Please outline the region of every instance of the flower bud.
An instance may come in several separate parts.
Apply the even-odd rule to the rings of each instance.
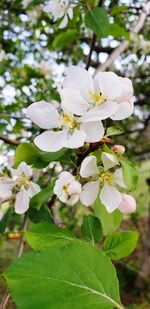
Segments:
[[[120,157],[123,156],[124,152],[125,154],[125,147],[121,145],[115,145],[111,148],[113,152],[115,152],[116,155]]]
[[[136,202],[133,196],[126,194],[122,194],[122,199],[120,204],[119,207],[118,207],[121,212],[125,214],[130,214],[134,212],[135,212],[136,208]]]

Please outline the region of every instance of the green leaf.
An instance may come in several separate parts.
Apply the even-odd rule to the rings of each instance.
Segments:
[[[18,165],[23,161],[30,165],[31,165],[36,168],[43,168],[47,166],[50,162],[59,160],[64,154],[66,150],[64,149],[62,149],[59,151],[51,153],[42,151],[35,146],[35,145],[27,143],[21,143],[23,144],[19,145],[16,151],[14,159],[14,166],[16,169]]]
[[[87,215],[89,216],[84,216],[83,221],[83,223],[81,227],[81,231],[84,238],[89,241],[90,239],[93,243],[98,243],[100,240],[102,236],[102,228],[100,220],[98,218],[91,215]]]
[[[114,155],[114,152],[105,144],[103,144],[101,149],[102,149],[103,152],[109,153]]]
[[[129,190],[131,191],[135,189],[138,181],[138,175],[137,170],[135,166],[132,162],[125,158],[119,158],[119,160],[122,166],[123,170],[123,178],[126,185]]]
[[[56,181],[52,181],[49,186],[48,186],[40,191],[39,193],[32,197],[32,199],[30,201],[30,207],[31,207],[35,208],[39,210],[44,203],[48,201],[48,199],[50,199],[51,198],[53,194],[53,190],[55,182]]]
[[[23,161],[30,165],[33,165],[33,167],[38,168],[42,168],[48,165],[48,163],[47,163],[42,160],[40,160],[38,150],[34,145],[27,143],[21,143],[17,148],[14,158],[14,167],[17,168],[19,164]]]
[[[90,244],[76,240],[67,245],[53,246],[40,252],[34,252],[26,254],[11,265],[5,273],[4,275],[7,281],[8,286],[16,303],[18,309],[22,309],[33,308],[33,309],[46,308],[57,309],[55,308],[67,309],[74,308],[83,309],[88,307],[90,309],[110,309],[115,308],[124,309],[120,303],[118,281],[116,276],[116,272],[114,267],[106,255],[101,250]]]
[[[66,229],[62,228],[59,227],[54,224],[48,224],[50,223],[42,222],[44,223],[34,224],[32,225],[29,230],[25,232],[27,243],[35,250],[39,250],[55,245],[64,244],[74,240],[76,238],[75,237],[71,232]]]
[[[112,213],[108,213],[106,209],[100,201],[98,197],[95,203],[94,215],[100,219],[102,226],[104,236],[105,235],[111,234],[113,232],[120,226],[122,219],[123,216],[122,215],[119,210],[116,210]]]
[[[71,44],[76,38],[77,34],[77,30],[75,29],[70,29],[65,32],[62,32],[56,36],[55,37],[54,42],[53,40],[53,44],[52,44],[54,49],[62,49],[68,47],[68,44]]]
[[[108,17],[105,11],[101,8],[95,7],[95,8],[88,10],[85,15],[85,22],[86,26],[90,29],[96,34],[99,39],[105,37],[109,34],[109,22]]]
[[[129,9],[129,6],[125,5],[120,5],[122,6],[114,6],[111,11],[111,15],[116,15],[125,11]]]
[[[118,232],[114,233],[106,238],[106,239],[103,246],[103,250],[108,257],[115,260],[120,259],[127,256],[132,253],[135,248],[137,243],[138,237],[139,236],[137,232],[128,231],[124,231],[122,232]]]
[[[43,206],[39,209],[41,210],[38,210],[34,208],[29,208],[28,212],[28,216],[31,221],[31,222],[35,223],[46,222],[53,223],[52,215],[51,215],[50,211],[47,206]]]
[[[125,132],[118,126],[113,126],[115,127],[109,127],[106,132],[106,136],[120,135],[121,134]]]
[[[110,30],[109,34],[113,36],[114,38],[119,39],[123,37],[127,39],[128,40],[130,40],[130,36],[129,32],[128,32],[122,27],[118,24],[116,23],[112,23],[114,24],[110,24]]]

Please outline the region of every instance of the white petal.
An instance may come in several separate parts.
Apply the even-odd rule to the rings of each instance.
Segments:
[[[79,198],[79,194],[75,194],[71,195],[67,202],[67,204],[72,206],[78,202]]]
[[[132,84],[130,80],[125,78],[121,78],[116,74],[112,72],[99,72],[94,79],[94,84],[96,92],[98,89],[102,94],[107,96],[108,98],[108,100],[124,100],[124,98],[128,97],[128,94],[132,95],[133,91]]]
[[[123,179],[123,175],[122,168],[117,169],[114,173],[113,178],[115,182],[116,183],[120,186],[124,188],[127,188],[125,184]]]
[[[119,104],[114,102],[108,101],[107,101],[103,103],[98,107],[94,107],[89,110],[85,115],[81,117],[81,122],[98,121],[106,119],[110,117],[118,110],[118,106]]]
[[[84,131],[86,135],[86,142],[91,143],[100,141],[103,138],[104,134],[104,129],[103,125],[101,121],[97,121],[95,122],[89,122],[83,123],[81,124],[80,129]]]
[[[136,211],[136,202],[133,196],[132,196],[128,194],[121,194],[122,199],[120,205],[119,204],[119,209],[122,213],[126,214],[130,214]]]
[[[60,172],[59,178],[56,180],[54,188],[54,193],[57,195],[59,191],[61,191],[63,188],[63,186],[72,182],[74,182],[75,178],[70,172],[65,172],[65,171],[61,173]]]
[[[73,149],[76,148],[82,147],[84,144],[86,137],[85,133],[83,131],[79,130],[76,129],[71,136],[71,137],[68,136],[67,140],[64,144],[64,147]]]
[[[68,21],[68,17],[69,16],[65,15],[60,24],[58,28],[61,29],[65,28],[67,25]]]
[[[101,157],[103,165],[105,170],[107,170],[117,165],[118,164],[119,164],[118,160],[117,159],[114,155],[110,154],[111,153],[102,152]]]
[[[99,181],[93,181],[88,183],[87,183],[83,186],[80,196],[80,200],[82,204],[88,207],[88,206],[92,205],[95,201],[97,197],[99,189]]]
[[[46,131],[41,134],[34,139],[34,144],[35,142],[36,146],[40,148],[41,150],[49,152],[55,152],[63,148],[64,146],[64,144],[67,139],[67,131],[65,130],[61,131],[56,131],[58,132],[50,131]]]
[[[83,160],[83,161],[81,165],[80,172],[81,177],[86,178],[94,175],[98,173],[97,160],[95,156],[89,156],[87,157]]]
[[[89,94],[90,92],[94,92],[94,88],[92,76],[84,69],[80,67],[76,66],[71,66],[68,70],[67,75],[64,80],[63,84],[63,88],[72,88],[78,90],[85,100],[89,99]]]
[[[73,9],[71,8],[69,8],[67,12],[70,19],[74,18],[73,17]]]
[[[31,197],[32,197],[41,191],[41,189],[39,185],[35,183],[34,183],[31,181],[29,185],[29,187],[27,191],[30,198]]]
[[[131,116],[133,113],[134,106],[132,101],[130,102],[125,101],[123,102],[118,104],[118,109],[111,117],[112,120],[122,120],[127,118]]]
[[[108,184],[104,184],[104,186],[101,191],[100,194],[100,199],[102,203],[106,208],[109,213],[111,213],[116,209],[117,209],[121,201],[121,194],[115,187],[107,185]]]
[[[15,208],[15,212],[18,214],[22,214],[26,212],[28,210],[29,206],[29,201],[30,201],[28,193],[24,188],[23,190],[22,190],[16,194]]]
[[[40,101],[30,105],[26,110],[26,114],[35,124],[41,128],[46,129],[56,128],[59,127],[59,115],[57,110],[54,105],[51,104],[44,101]]]
[[[67,192],[70,194],[68,195],[76,194],[80,194],[81,190],[81,184],[77,181],[73,180],[75,181],[71,182],[67,190]]]
[[[1,204],[3,200],[4,201],[10,198],[11,198],[12,194],[12,190],[16,183],[16,181],[12,179],[3,177],[1,178],[0,179],[0,200]]]
[[[89,106],[87,102],[86,102],[78,91],[74,89],[69,88],[65,88],[60,92],[61,100],[61,106],[64,111],[68,111],[72,113],[81,116],[79,115],[84,115],[87,110]]]
[[[23,174],[28,177],[31,177],[32,175],[32,168],[24,162],[21,162],[17,168],[16,172],[17,170],[17,175],[20,176]]]

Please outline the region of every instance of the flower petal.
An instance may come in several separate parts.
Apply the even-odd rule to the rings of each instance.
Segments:
[[[86,138],[86,134],[83,131],[75,129],[72,135],[70,136],[72,137],[68,137],[67,141],[64,143],[64,147],[74,149],[74,148],[78,148],[83,146]]]
[[[118,207],[121,212],[125,214],[130,214],[134,212],[135,212],[136,208],[136,202],[133,196],[132,196],[128,194],[121,194],[122,199],[120,204],[119,207]]]
[[[73,17],[73,10],[70,6],[70,9],[69,7],[67,13],[69,17],[71,20]]]
[[[81,95],[77,90],[69,88],[65,88],[60,92],[61,100],[61,106],[64,111],[68,111],[72,113],[81,116],[79,115],[84,115],[87,110],[89,106],[89,104],[85,101]]]
[[[79,194],[75,194],[71,195],[67,202],[67,204],[72,206],[78,202],[79,198]]]
[[[118,208],[120,203],[121,203],[121,194],[115,187],[104,184],[104,186],[101,191],[100,194],[100,199],[102,203],[106,208],[106,210],[110,213],[111,213],[116,209]]]
[[[17,176],[21,176],[23,174],[28,177],[31,177],[32,175],[32,168],[24,162],[21,162],[17,168],[16,173],[17,171]]]
[[[63,88],[72,88],[78,90],[85,100],[89,99],[89,94],[90,92],[94,92],[93,80],[91,75],[84,69],[80,67],[76,66],[71,66],[68,70],[67,75],[64,80],[63,84]]]
[[[29,185],[29,187],[27,191],[30,198],[31,197],[32,197],[41,191],[41,189],[39,185],[31,181]]]
[[[83,160],[81,165],[80,172],[81,177],[86,178],[92,176],[93,176],[98,173],[97,160],[95,156],[89,156],[87,157]]]
[[[134,108],[133,101],[129,102],[125,101],[123,102],[118,104],[118,109],[111,117],[112,120],[122,120],[127,118],[131,116],[133,113]]]
[[[103,103],[98,107],[94,107],[89,110],[85,115],[81,117],[81,122],[87,122],[98,121],[106,119],[110,117],[118,110],[118,105],[120,104],[111,101],[107,101]]]
[[[110,154],[111,153],[102,152],[101,157],[104,168],[106,171],[111,168],[117,165],[118,164],[119,164],[118,160],[117,159],[114,155]]]
[[[78,181],[74,180],[75,181],[71,182],[67,190],[67,192],[70,194],[68,195],[76,194],[80,194],[81,190],[81,185]]]
[[[50,131],[46,131],[41,134],[34,139],[34,144],[35,142],[36,146],[40,148],[41,150],[49,152],[55,152],[63,148],[64,146],[64,144],[67,139],[67,131],[65,130],[61,131],[56,131],[58,132]]]
[[[41,128],[46,129],[56,128],[59,127],[60,124],[59,119],[59,115],[57,110],[54,105],[51,104],[44,101],[40,101],[30,105],[26,110],[26,114],[35,124]]]
[[[12,179],[3,177],[1,178],[0,179],[0,203],[1,203],[6,200],[10,198],[11,198],[12,194],[12,190],[16,183],[16,181]]]
[[[122,168],[117,169],[114,173],[113,178],[116,184],[117,183],[120,187],[127,188],[125,184],[123,179],[123,175]]]
[[[68,16],[66,15],[65,14],[58,28],[61,29],[65,28],[67,26],[68,20]]]
[[[97,180],[98,181],[94,181],[86,183],[82,188],[82,190],[80,196],[80,200],[82,204],[88,207],[88,206],[92,205],[95,201],[97,197],[99,189],[99,181]]]
[[[104,129],[103,125],[101,121],[97,121],[95,122],[91,122],[81,123],[80,129],[84,131],[86,135],[86,139],[85,141],[89,143],[97,142],[99,141],[103,138],[104,134]]]
[[[28,193],[25,189],[22,189],[21,191],[16,194],[15,208],[15,212],[18,214],[22,214],[26,212],[28,210],[29,206],[29,201],[30,201]]]

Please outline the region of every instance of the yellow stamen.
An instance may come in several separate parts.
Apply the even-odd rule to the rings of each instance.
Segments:
[[[62,125],[66,127],[68,130],[72,130],[79,127],[79,124],[73,115],[69,112],[64,112],[63,115],[60,116],[60,118]]]
[[[70,184],[69,182],[67,185],[66,183],[63,187],[63,191],[68,194],[68,192],[67,191]]]
[[[25,176],[20,176],[22,177],[19,177],[17,181],[17,185],[20,187],[24,186],[24,187],[28,186],[29,182],[29,177]]]
[[[108,171],[103,173],[100,175],[100,181],[104,182],[110,185],[112,184],[113,178],[113,174]]]
[[[97,106],[98,106],[105,102],[107,98],[107,96],[105,95],[103,95],[98,91],[94,92],[90,92],[90,97],[95,104]]]

